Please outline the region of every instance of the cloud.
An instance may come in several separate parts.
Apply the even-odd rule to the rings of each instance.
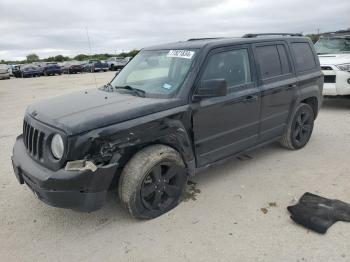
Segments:
[[[350,2],[346,0],[338,0],[331,3],[321,0],[282,0],[278,1],[254,0],[217,1],[213,0],[178,0],[174,1],[162,0],[143,1],[139,0],[118,1],[112,0],[92,1],[94,0],[74,1],[62,0],[58,1],[18,0],[0,0],[0,59],[9,59],[25,57],[28,53],[34,52],[43,57],[60,54],[73,56],[77,54],[90,52],[87,35],[88,30],[92,46],[92,53],[111,53],[143,47],[166,42],[178,41],[196,37],[231,36],[240,36],[249,32],[309,32],[337,30],[350,27],[349,18]]]

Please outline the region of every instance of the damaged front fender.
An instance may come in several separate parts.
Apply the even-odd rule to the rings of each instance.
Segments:
[[[91,131],[72,138],[70,142],[72,150],[70,156],[71,159],[84,159],[92,161],[96,164],[105,164],[118,162],[119,167],[123,167],[133,154],[137,152],[139,149],[152,144],[164,144],[172,147],[180,153],[189,170],[189,174],[193,174],[195,167],[193,147],[193,143],[191,137],[191,117],[189,108],[186,106],[173,109],[142,117]]]

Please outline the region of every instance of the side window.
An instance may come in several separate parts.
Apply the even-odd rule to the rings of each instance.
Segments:
[[[239,50],[234,50],[218,53],[211,56],[208,63],[202,76],[202,80],[217,79],[225,79],[229,87],[246,84],[252,82],[251,75],[250,66],[248,53],[248,49],[237,49]]]
[[[295,42],[291,44],[292,48],[296,61],[296,68],[297,72],[301,72],[316,68],[316,65],[314,55],[310,46],[309,43],[305,42]]]
[[[258,64],[259,66],[262,79],[266,79],[282,75],[283,73],[279,55],[277,47],[277,45],[270,45],[266,46],[259,46],[256,48]]]

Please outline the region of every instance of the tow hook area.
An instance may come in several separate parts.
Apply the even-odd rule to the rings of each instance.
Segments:
[[[71,161],[66,163],[65,170],[68,171],[79,171],[90,170],[93,172],[95,172],[97,170],[97,166],[92,162],[88,160],[77,160],[75,161]]]

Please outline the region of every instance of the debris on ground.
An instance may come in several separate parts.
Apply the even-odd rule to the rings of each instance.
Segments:
[[[328,228],[338,221],[350,222],[350,204],[348,204],[339,200],[335,200],[329,199],[316,195],[307,192],[300,198],[299,203],[293,206],[286,207],[291,214],[291,219],[297,223],[309,229],[319,233],[323,234],[327,232]]]
[[[242,199],[242,195],[238,194],[235,194],[234,197],[237,198]]]
[[[267,215],[269,208],[276,207],[277,207],[277,203],[275,202],[269,202],[267,207],[264,207],[260,209],[262,213],[263,212],[265,215],[266,213]]]
[[[266,208],[261,208],[260,210],[265,214],[269,213],[268,212],[268,209]]]
[[[193,201],[197,200],[197,196],[201,191],[201,190],[197,188],[197,183],[193,181],[189,180],[187,183],[187,186],[185,191],[182,197],[182,201],[186,202],[190,200],[194,200]]]

